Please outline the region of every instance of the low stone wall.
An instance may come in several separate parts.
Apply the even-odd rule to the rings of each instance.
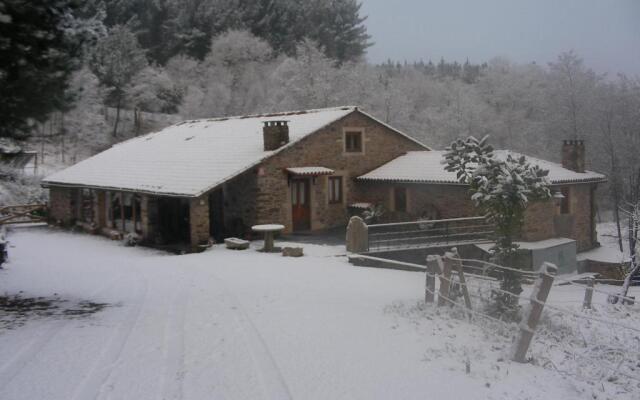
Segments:
[[[622,264],[587,259],[578,261],[578,273],[599,273],[599,278],[617,280],[622,280],[625,278],[624,269],[629,267],[629,263]]]

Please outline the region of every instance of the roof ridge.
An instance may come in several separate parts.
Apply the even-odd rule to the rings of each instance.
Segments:
[[[170,126],[177,126],[189,123],[204,122],[216,122],[230,120],[264,118],[269,118],[283,116],[307,114],[330,111],[352,111],[358,109],[358,106],[352,106],[347,105],[343,106],[339,106],[301,110],[290,110],[286,111],[262,113],[239,115],[215,117],[208,118],[192,119],[181,121]]]

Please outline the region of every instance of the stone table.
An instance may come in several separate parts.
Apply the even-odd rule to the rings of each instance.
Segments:
[[[260,251],[267,252],[274,252],[274,234],[281,231],[285,229],[284,225],[278,224],[265,224],[261,225],[254,225],[251,229],[255,232],[264,232],[264,247]]]

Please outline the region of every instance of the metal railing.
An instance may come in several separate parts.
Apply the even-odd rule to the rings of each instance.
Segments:
[[[368,225],[368,240],[369,252],[402,249],[434,247],[469,243],[490,242],[495,232],[494,226],[487,221],[486,217],[473,217],[431,220],[422,220],[410,222],[390,223]]]

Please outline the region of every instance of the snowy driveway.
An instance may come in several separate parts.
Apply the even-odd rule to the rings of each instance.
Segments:
[[[542,368],[502,363],[502,369],[494,367],[496,360],[480,354],[469,375],[465,374],[464,355],[454,349],[442,358],[434,357],[446,350],[440,338],[458,334],[458,340],[472,345],[484,340],[472,327],[448,329],[452,322],[423,321],[403,316],[401,311],[419,302],[423,292],[423,274],[351,267],[339,253],[341,248],[304,245],[308,255],[299,260],[254,251],[232,252],[219,247],[198,255],[174,256],[142,248],[126,248],[102,238],[42,228],[23,228],[11,233],[10,264],[0,274],[0,293],[16,294],[22,290],[22,296],[57,296],[74,301],[89,300],[113,305],[89,317],[72,319],[46,317],[32,320],[20,328],[0,330],[0,399],[137,399],[454,399],[581,398],[570,383]]]

